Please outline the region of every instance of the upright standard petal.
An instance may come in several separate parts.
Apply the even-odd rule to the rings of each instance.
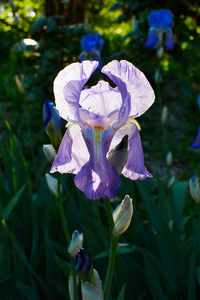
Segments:
[[[166,29],[169,27],[171,28],[173,27],[173,23],[172,18],[173,20],[173,15],[171,11],[167,9],[163,9],[159,10],[155,10],[149,13],[148,18],[148,22],[150,27]]]
[[[74,121],[82,123],[79,114],[79,100],[81,91],[83,87],[90,77],[91,75],[98,66],[98,62],[94,61],[84,61],[81,63],[73,63],[62,70],[58,74],[54,82],[54,93],[55,97],[56,107],[61,117],[68,121]]]
[[[95,113],[95,114],[99,114],[106,117],[111,113],[116,110],[119,110],[122,104],[122,100],[121,95],[117,89],[111,87],[108,82],[102,81],[102,80],[98,82],[98,84],[94,86],[89,89],[86,89],[81,92],[80,100],[80,104],[83,108]]]
[[[108,76],[118,87],[122,95],[122,101],[126,102],[126,97],[130,96],[130,100],[127,100],[131,105],[129,113],[129,117],[137,117],[141,115],[153,104],[155,97],[154,92],[150,84],[143,73],[133,65],[129,62],[124,60],[120,61],[114,60],[106,65],[101,71]],[[129,104],[127,102],[126,107]],[[122,111],[123,103],[121,109]]]

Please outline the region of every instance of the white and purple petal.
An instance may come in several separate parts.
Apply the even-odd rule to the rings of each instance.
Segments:
[[[51,169],[51,173],[53,173],[57,171],[63,174],[64,173],[70,173],[77,174],[85,163],[90,160],[89,159],[89,153],[84,140],[81,132],[81,128],[76,124],[72,124],[74,125],[68,126],[68,127],[62,141],[60,146],[56,157],[52,165]]]
[[[131,117],[137,117],[141,115],[153,104],[155,97],[154,92],[150,84],[145,76],[142,72],[129,62],[124,60],[120,61],[114,60],[103,67],[102,72],[108,76],[118,87],[120,92],[122,95],[122,99],[123,103],[121,109],[124,109],[122,120],[126,115],[130,104],[130,108],[129,115]],[[130,97],[130,100],[126,99]],[[123,104],[126,106],[123,108]]]
[[[143,180],[148,177],[152,177],[153,176],[149,173],[144,164],[144,159],[142,146],[139,131],[136,125],[137,124],[132,123],[132,124],[128,141],[128,156],[127,161],[122,172],[123,175],[133,180]]]
[[[55,97],[56,107],[61,117],[68,121],[75,121],[81,125],[84,125],[80,117],[79,112],[79,102],[81,91],[83,87],[90,77],[91,75],[98,66],[98,62],[94,61],[84,61],[81,63],[73,63],[62,70],[58,74],[54,82],[54,93]]]
[[[102,80],[98,82],[98,84],[94,86],[89,89],[86,89],[81,92],[80,99],[80,103],[81,107],[95,113],[95,114],[99,114],[106,117],[107,116],[115,110],[119,110],[122,104],[122,100],[121,95],[118,90],[111,87],[108,82],[102,81]]]
[[[90,153],[90,158],[88,162],[84,165],[74,179],[76,185],[84,194],[88,199],[98,199],[102,197],[109,198],[113,198],[120,186],[121,182],[120,178],[117,172],[114,168],[110,166],[106,157],[110,144],[112,138],[114,134],[114,129],[110,128],[106,130],[98,132],[87,128],[82,129],[84,138],[86,142],[88,149]]]

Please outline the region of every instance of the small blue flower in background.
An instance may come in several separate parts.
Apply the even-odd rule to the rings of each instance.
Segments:
[[[62,140],[61,129],[61,120],[62,120],[57,111],[54,105],[50,100],[46,100],[46,101],[43,107],[43,117],[44,125],[47,135],[49,135],[51,142],[52,146],[53,145],[57,150]]]
[[[197,134],[195,140],[191,146],[191,148],[196,149],[200,148],[200,126],[199,124],[199,129]],[[200,95],[199,93],[197,100],[197,102],[200,110]]]
[[[173,36],[172,29],[174,25],[173,19],[173,15],[170,10],[166,9],[163,9],[159,10],[155,10],[149,13],[148,18],[148,22],[150,27],[148,35],[147,40],[144,46],[148,48],[156,49],[160,48],[163,44],[166,49],[171,50],[173,49],[175,41]],[[164,42],[163,41],[163,36],[165,33]]]
[[[200,148],[200,127],[199,125],[199,129],[196,137],[194,142],[191,146],[191,148],[196,149]]]
[[[102,39],[100,34],[98,33],[96,34],[89,34],[83,37],[81,40],[82,51],[85,52],[89,52],[98,51],[100,52],[104,44],[104,40]]]
[[[99,69],[100,71],[103,66],[104,65],[100,55],[100,52],[104,44],[104,41],[99,33],[95,33],[97,34],[89,34],[85,36],[82,37],[81,42],[82,52],[79,58],[80,63],[81,62],[85,60],[95,60],[99,62],[98,71]]]

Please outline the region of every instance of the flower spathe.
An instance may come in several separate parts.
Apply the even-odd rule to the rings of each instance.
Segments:
[[[169,50],[172,50],[174,46],[175,41],[173,36],[172,29],[174,25],[173,20],[173,15],[171,11],[167,9],[162,9],[158,10],[155,10],[149,13],[148,18],[148,22],[150,27],[146,43],[145,42],[145,47],[155,49],[159,49],[163,42],[164,47]],[[165,34],[164,43],[163,40],[163,35]]]
[[[117,191],[121,183],[119,175],[115,169],[109,163],[107,157],[108,153],[121,142],[124,136],[128,135],[128,151],[127,160],[122,170],[123,175],[133,180],[144,179],[152,176],[145,167],[142,147],[137,123],[134,118],[140,116],[151,106],[154,101],[154,92],[148,81],[143,73],[129,62],[124,60],[120,61],[115,60],[103,67],[102,72],[108,76],[118,87],[112,88],[108,82],[100,80],[97,85],[90,88],[82,90],[84,86],[98,65],[97,61],[84,61],[81,63],[73,63],[62,70],[57,76],[54,82],[54,90],[56,107],[61,117],[68,121],[68,126],[50,172],[71,173],[76,174],[74,181],[76,185],[85,195],[88,199],[98,199],[102,197],[113,198]]]

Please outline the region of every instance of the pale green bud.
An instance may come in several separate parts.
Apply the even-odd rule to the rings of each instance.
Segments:
[[[91,281],[92,282],[86,281],[86,282],[81,284],[82,299],[85,300],[103,300],[103,291],[101,283],[98,272],[94,269],[93,270],[93,277]]]
[[[161,58],[163,54],[164,50],[163,46],[162,46],[158,48],[156,52],[158,57]]]
[[[79,249],[82,248],[83,244],[83,236],[82,232],[80,235],[79,233],[76,229],[72,235],[71,243],[70,244],[68,248],[68,253],[69,251],[70,256],[75,257],[78,253]]]
[[[161,123],[164,124],[166,123],[168,116],[168,109],[165,105],[162,110],[161,117]]]
[[[172,163],[173,157],[172,158],[172,153],[173,152],[169,151],[166,157],[166,162],[167,166],[169,166],[170,167]]]
[[[113,213],[114,225],[115,223],[112,233],[113,236],[118,236],[125,232],[129,226],[130,224],[133,213],[133,209],[132,200],[130,197],[131,196],[126,195],[123,201],[117,207],[114,211]]]
[[[70,300],[74,300],[74,292],[73,281],[73,277],[71,274],[69,277],[68,284],[69,296]],[[79,278],[80,277],[76,276],[76,283],[77,287],[79,283]]]
[[[161,82],[162,80],[161,75],[159,69],[157,69],[154,76],[154,79],[157,84]]]
[[[56,154],[56,151],[52,144],[45,144],[47,145],[43,145],[43,150],[44,154],[48,161],[52,162],[55,158]]]
[[[171,171],[170,173],[170,177],[169,178],[167,187],[170,188],[171,188],[173,184],[174,184],[176,179],[174,171]]]
[[[191,196],[195,201],[195,202],[200,203],[200,189],[198,177],[194,174],[193,175],[190,179],[189,182],[189,188]]]
[[[58,189],[58,182],[56,178],[55,178],[49,174],[45,174],[46,179],[47,183],[48,186],[50,191],[51,191],[51,193],[57,197],[59,196]],[[60,184],[60,191],[62,190],[62,186]]]

